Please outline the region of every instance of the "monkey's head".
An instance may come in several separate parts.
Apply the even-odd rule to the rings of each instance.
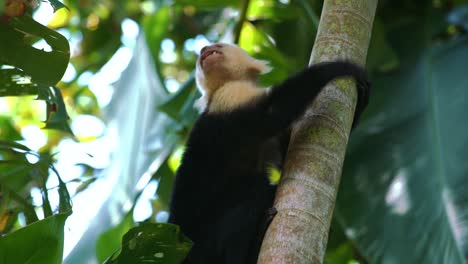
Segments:
[[[225,84],[232,81],[256,81],[259,75],[270,71],[271,69],[266,61],[258,60],[253,58],[242,49],[236,45],[221,43],[217,43],[212,45],[204,47],[201,51],[196,66],[196,79],[198,88],[203,95],[199,103],[203,103],[209,100],[216,90],[223,86]],[[198,107],[204,107],[202,105]]]

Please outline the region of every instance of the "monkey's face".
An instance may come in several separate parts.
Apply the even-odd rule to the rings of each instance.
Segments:
[[[205,47],[201,49],[199,58],[197,62],[197,66],[201,69],[204,74],[208,74],[216,71],[216,69],[224,69],[223,64],[225,57],[225,53],[230,53],[227,51],[226,44],[217,43],[209,46],[205,46]]]
[[[196,72],[197,82],[203,93],[211,94],[226,83],[231,81],[244,80],[250,80],[255,81],[258,77],[259,74],[267,72],[270,70],[266,62],[254,59],[250,56],[242,49],[234,45],[221,43],[217,43],[203,48],[198,59]]]

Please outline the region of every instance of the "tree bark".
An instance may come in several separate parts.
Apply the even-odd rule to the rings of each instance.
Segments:
[[[354,81],[342,79],[329,84],[309,108],[301,120],[294,126],[281,182],[278,188],[274,205],[278,212],[268,229],[264,239],[258,261],[262,264],[287,263],[322,263],[326,249],[329,229],[332,217],[347,144],[352,123],[357,96]],[[309,63],[347,59],[362,65],[365,64],[377,0],[325,0],[316,39]]]

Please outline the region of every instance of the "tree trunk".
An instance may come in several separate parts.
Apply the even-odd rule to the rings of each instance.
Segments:
[[[274,218],[264,238],[258,262],[262,264],[283,263],[322,263],[326,249],[327,238],[332,217],[348,139],[352,123],[357,96],[354,82],[348,79],[333,82],[327,86],[314,102],[301,120],[294,126],[281,182],[278,188],[274,206],[279,212]],[[377,0],[325,0],[317,35],[310,61],[310,64],[325,61],[331,61],[345,58],[363,65],[365,64]]]

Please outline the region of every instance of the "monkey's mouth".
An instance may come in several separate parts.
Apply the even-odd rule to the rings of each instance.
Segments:
[[[216,48],[213,48],[209,47],[211,48],[206,48],[202,53],[199,60],[201,65],[203,66],[204,61],[209,57],[213,56],[217,56],[222,55],[224,54]]]

